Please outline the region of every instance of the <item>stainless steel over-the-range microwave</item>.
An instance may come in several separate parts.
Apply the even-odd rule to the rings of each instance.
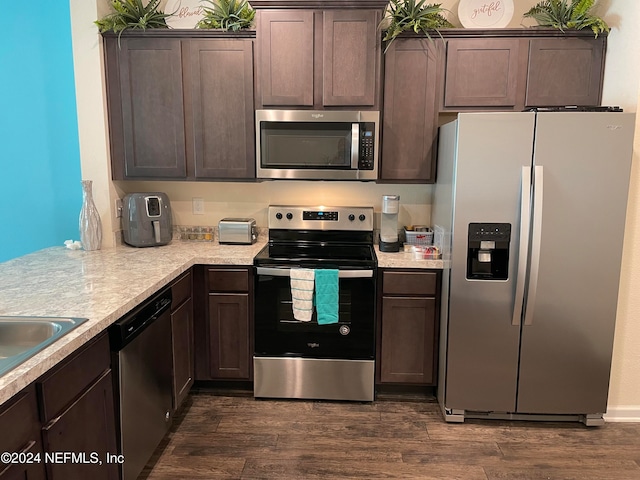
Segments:
[[[271,179],[361,180],[376,180],[378,169],[379,121],[380,115],[378,111],[322,111],[300,110],[256,110],[256,170],[258,178]]]

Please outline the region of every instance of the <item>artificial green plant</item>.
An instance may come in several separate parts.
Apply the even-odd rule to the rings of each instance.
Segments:
[[[145,6],[141,0],[111,0],[110,4],[113,8],[114,12],[94,22],[98,27],[100,32],[112,31],[118,33],[128,29],[169,28],[165,19],[172,14],[166,14],[159,9],[160,0],[148,0]]]
[[[406,31],[411,31],[417,33],[423,33],[427,38],[431,38],[429,31],[434,29],[439,35],[439,29],[444,28],[452,28],[453,26],[443,15],[444,9],[438,4],[427,4],[425,0],[390,0],[387,9],[385,16],[379,26],[386,31],[383,41],[387,42],[385,48],[385,53],[389,48],[393,41],[402,33]]]
[[[210,7],[203,7],[204,13],[204,17],[197,23],[197,28],[206,29],[221,29],[225,31],[236,31],[250,27],[255,16],[255,11],[251,6],[247,0],[202,0],[202,3],[207,3],[211,5]]]
[[[603,32],[609,32],[610,28],[604,20],[591,12],[597,0],[542,0],[523,15],[525,18],[532,18],[541,26],[551,27],[556,28],[562,31],[566,29],[579,29],[589,28],[593,31],[596,37]]]

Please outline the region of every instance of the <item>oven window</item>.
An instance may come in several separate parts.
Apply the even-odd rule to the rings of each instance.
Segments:
[[[266,168],[276,168],[289,169],[293,168],[328,169],[351,169],[351,123],[273,122],[261,122],[261,167]]]
[[[315,311],[310,322],[296,321],[293,316],[289,277],[256,275],[254,329],[255,327],[255,355],[294,356],[321,358],[365,359],[373,358],[375,345],[375,278],[345,278],[339,280],[339,320],[338,324],[318,325]]]

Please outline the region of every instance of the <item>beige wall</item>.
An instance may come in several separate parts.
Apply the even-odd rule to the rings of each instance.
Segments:
[[[80,145],[83,178],[93,180],[95,199],[103,220],[104,231],[111,232],[119,230],[119,220],[115,218],[113,205],[116,198],[129,191],[163,190],[169,194],[178,224],[215,225],[223,216],[254,216],[261,227],[266,224],[265,211],[266,205],[279,203],[354,204],[373,205],[379,213],[382,194],[401,194],[401,223],[429,223],[431,186],[378,185],[369,183],[299,182],[271,182],[255,183],[119,182],[115,184],[110,180],[100,36],[92,22],[106,11],[107,0],[70,0],[78,110]],[[634,156],[623,261],[618,319],[615,341],[609,404],[609,419],[640,419],[640,293],[640,250],[640,124],[636,131]],[[638,111],[640,75],[640,35],[636,28],[640,21],[638,3],[627,0],[600,0],[600,11],[613,28],[609,37],[603,103],[619,105],[629,111]],[[522,13],[537,2],[531,0],[514,0],[515,12],[509,27],[520,27]],[[191,213],[191,200],[194,196],[205,198],[205,215],[196,216]],[[457,25],[457,0],[442,0],[443,6],[452,12],[451,20]],[[115,240],[106,236],[105,247],[113,246]]]

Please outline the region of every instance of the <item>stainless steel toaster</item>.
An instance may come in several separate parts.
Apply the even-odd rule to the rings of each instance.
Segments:
[[[224,218],[218,223],[219,235],[219,244],[251,244],[255,243],[257,236],[256,221],[252,218]]]

